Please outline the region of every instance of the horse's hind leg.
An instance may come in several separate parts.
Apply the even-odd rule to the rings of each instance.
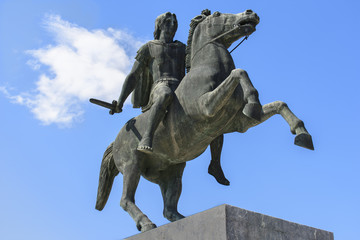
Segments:
[[[181,164],[173,165],[168,168],[162,172],[158,183],[161,189],[162,194],[164,203],[164,209],[163,213],[164,217],[173,222],[174,221],[184,218],[184,216],[179,213],[177,209],[178,200],[181,194],[182,186],[182,175],[186,164],[182,162]]]
[[[149,219],[135,204],[135,194],[139,181],[140,177],[140,173],[139,168],[137,161],[130,161],[125,164],[123,171],[123,190],[122,197],[120,203],[121,207],[133,218],[139,231],[145,232],[151,229],[156,228],[156,225],[152,223]]]

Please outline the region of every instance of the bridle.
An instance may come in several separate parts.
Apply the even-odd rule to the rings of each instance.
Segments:
[[[228,34],[233,32],[237,30],[241,27],[239,24],[234,24],[234,28],[231,29],[217,36],[210,40],[205,43],[195,52],[191,58],[192,61],[193,59],[197,54],[199,52],[208,44],[214,44],[216,40],[217,40]],[[232,49],[229,53],[233,52],[236,48],[246,40],[248,39],[249,35],[246,35],[240,43]]]

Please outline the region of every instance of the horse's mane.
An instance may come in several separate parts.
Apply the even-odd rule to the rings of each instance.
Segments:
[[[186,49],[186,57],[185,61],[187,73],[190,72],[191,64],[191,58],[192,58],[191,54],[192,44],[192,40],[195,29],[199,23],[201,23],[205,18],[211,14],[211,11],[207,9],[206,9],[202,11],[201,15],[199,15],[193,18],[190,23],[190,26],[188,38]]]

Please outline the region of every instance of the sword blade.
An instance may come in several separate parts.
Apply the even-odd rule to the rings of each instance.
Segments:
[[[97,99],[91,98],[89,101],[94,104],[107,108],[114,111],[116,107],[116,101],[113,101],[113,103],[110,103],[103,101]]]

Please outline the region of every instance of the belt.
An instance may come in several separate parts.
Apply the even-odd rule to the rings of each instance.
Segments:
[[[161,77],[155,81],[155,83],[160,82],[167,81],[176,82],[180,82],[177,78],[171,77]]]

